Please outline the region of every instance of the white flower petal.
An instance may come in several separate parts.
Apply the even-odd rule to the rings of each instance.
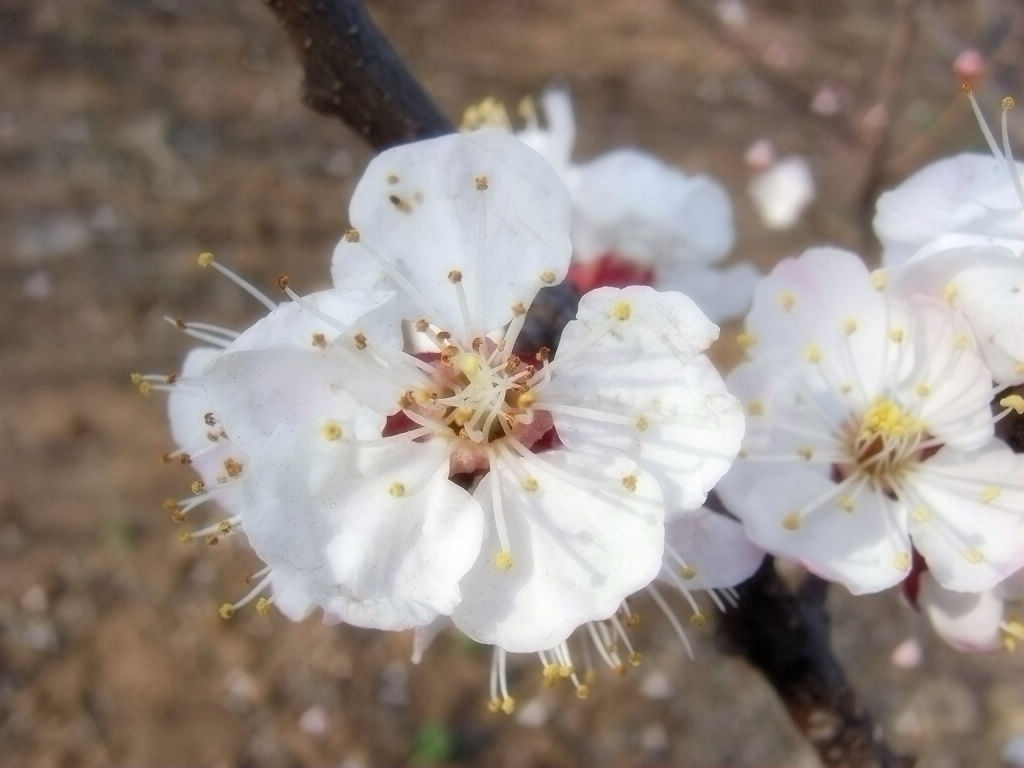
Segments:
[[[986,448],[968,453],[943,448],[907,479],[926,511],[911,516],[910,532],[916,547],[928,562],[929,570],[938,583],[946,589],[975,592],[991,588],[1024,565],[1024,486],[1020,483],[1024,475],[1024,454],[1016,454],[1003,442],[993,439]]]
[[[424,655],[440,633],[453,626],[451,619],[447,616],[441,616],[426,624],[413,628],[413,646],[411,656],[412,664],[419,664],[422,660]]]
[[[626,458],[610,456],[599,462],[561,449],[539,455],[536,461],[502,460],[482,479],[474,495],[489,518],[494,516],[492,489],[496,482],[513,565],[507,569],[498,568],[495,558],[502,549],[493,523],[488,525],[478,561],[462,581],[463,601],[451,615],[457,627],[474,639],[518,653],[550,649],[565,640],[576,627],[588,621],[604,619],[613,614],[623,599],[652,581],[661,566],[664,537],[664,512],[657,484]],[[526,490],[522,482],[529,476],[536,484],[536,490]]]
[[[357,417],[358,434],[363,437],[380,436],[385,418],[364,407],[344,387],[354,376],[343,360],[325,350],[319,351],[283,347],[224,353],[207,371],[203,380],[214,412],[232,441],[251,453],[281,425],[292,425],[329,415],[346,418]],[[390,402],[397,403],[399,392],[392,392]]]
[[[804,210],[814,199],[816,195],[815,184],[808,161],[803,156],[790,156],[779,161],[763,172],[755,176],[748,185],[748,191],[758,211],[763,225],[769,229],[778,230],[788,229],[795,224]]]
[[[304,576],[310,596],[323,607],[329,619],[384,629],[405,629],[452,611],[460,599],[458,582],[477,558],[482,534],[480,507],[469,494],[448,480],[448,447],[438,440],[418,443],[396,439],[379,446],[360,445],[346,437],[351,424],[339,415],[334,423],[342,427],[341,436],[325,434],[323,420],[279,428],[250,459],[251,469],[245,485],[245,531],[256,553],[273,568],[285,567]]]
[[[699,590],[732,587],[747,579],[757,570],[764,558],[764,551],[752,543],[745,534],[742,524],[726,516],[703,507],[696,510],[670,515],[666,523],[666,549],[670,548],[686,563],[684,568],[666,555],[665,564],[680,573],[687,589]]]
[[[306,582],[301,573],[282,567],[277,567],[272,570],[270,583],[272,590],[274,606],[283,614],[292,621],[301,621],[310,615],[315,608],[316,604],[306,588]]]
[[[349,216],[360,238],[342,242],[335,254],[333,273],[336,286],[350,285],[366,270],[369,253],[377,265],[376,274],[392,272],[415,305],[405,319],[425,318],[466,339],[486,333],[510,322],[516,305],[528,306],[540,287],[563,280],[572,250],[567,235],[571,215],[568,194],[552,169],[540,156],[509,134],[484,130],[434,139],[385,151],[371,162],[353,194]],[[468,315],[464,322],[452,273],[461,273]]]
[[[727,267],[695,267],[682,262],[674,262],[660,267],[655,274],[654,286],[661,291],[677,291],[689,296],[709,319],[717,324],[744,314],[749,309],[755,285],[762,277],[761,272],[749,262],[743,262]]]
[[[567,90],[558,87],[548,89],[542,94],[540,102],[546,125],[542,128],[535,120],[523,130],[516,133],[516,137],[544,157],[566,182],[572,173],[570,161],[575,139],[575,123],[570,96]]]
[[[827,579],[842,583],[854,594],[878,592],[904,580],[910,566],[910,542],[906,532],[905,511],[879,494],[865,493],[857,495],[852,511],[843,510],[836,502],[835,484],[831,480],[812,471],[782,471],[761,479],[751,487],[743,503],[729,508],[743,520],[747,535],[756,543],[773,553],[798,560],[810,570]],[[800,517],[798,526],[790,522],[796,514],[818,500],[822,501]]]
[[[936,632],[953,647],[962,651],[992,651],[1001,648],[999,627],[1003,617],[1004,602],[997,590],[986,590],[974,593],[957,592],[945,589],[934,580],[929,573],[921,573],[918,601]]]
[[[727,192],[719,183],[707,176],[689,176],[648,154],[636,150],[624,149],[608,153],[580,166],[574,197],[576,215],[573,224],[574,257],[582,262],[589,262],[607,253],[613,253],[630,260],[655,266],[657,270],[675,264],[703,265],[718,261],[732,248],[734,237],[732,206]]]

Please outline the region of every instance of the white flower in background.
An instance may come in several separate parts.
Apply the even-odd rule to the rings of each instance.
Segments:
[[[239,471],[224,476],[219,453],[202,472],[207,494],[238,494],[227,507],[266,567],[259,575],[277,603],[286,598],[294,618],[319,605],[328,620],[386,629],[422,626],[445,614],[474,639],[517,652],[556,648],[580,624],[609,619],[628,595],[647,585],[662,568],[665,511],[695,510],[735,456],[743,428],[742,411],[702,352],[718,332],[686,296],[643,288],[597,290],[582,298],[577,319],[566,326],[554,361],[541,349],[534,360],[512,354],[528,306],[539,289],[563,278],[569,263],[569,202],[555,174],[534,152],[504,133],[482,132],[406,145],[374,159],[353,195],[350,211],[353,227],[335,251],[333,289],[301,298],[280,282],[291,299],[222,348],[194,354],[188,382],[199,393],[187,407],[171,406],[184,444],[214,428]]]
[[[970,100],[993,154],[962,154],[932,163],[878,199],[874,228],[883,246],[883,264],[890,269],[893,287],[906,294],[923,294],[941,297],[959,311],[974,331],[981,353],[998,384],[1009,385],[1024,383],[1024,164],[1014,163],[1007,130],[1007,112],[1013,105],[1012,99],[1004,100],[1002,119],[1002,148],[995,142],[972,95]]]
[[[926,571],[920,575],[918,603],[935,630],[948,644],[961,651],[980,652],[1002,649],[1016,650],[1024,641],[1024,570],[1020,570],[990,589],[975,593],[962,593],[943,589]]]
[[[822,577],[845,584],[853,593],[876,592],[904,580],[912,565],[912,546],[923,556],[934,579],[946,589],[965,593],[989,589],[1024,564],[1024,459],[993,435],[991,378],[966,327],[943,302],[925,297],[905,298],[891,294],[881,274],[870,275],[856,254],[821,247],[780,263],[759,285],[745,327],[750,359],[728,376],[729,388],[745,402],[749,425],[741,458],[718,488],[725,503],[742,520],[751,539],[769,551],[799,560]],[[1024,401],[1017,395],[1001,400],[1005,409],[1024,410]]]
[[[755,176],[748,185],[748,191],[757,209],[763,225],[771,230],[785,230],[794,226],[805,209],[815,199],[816,189],[810,166],[806,158],[793,155],[780,160]]]
[[[573,262],[568,278],[583,292],[599,286],[621,287],[645,283],[662,290],[685,292],[715,323],[741,314],[747,309],[753,287],[760,273],[747,261],[725,268],[717,266],[731,250],[735,239],[731,201],[723,186],[706,175],[688,175],[639,150],[618,149],[581,164],[571,162],[576,129],[568,91],[550,88],[541,98],[542,126],[532,102],[525,99],[519,110],[527,125],[515,135],[546,158],[569,188],[573,206],[572,240]],[[512,130],[507,115],[498,103],[488,100],[467,110],[464,126],[490,125]]]

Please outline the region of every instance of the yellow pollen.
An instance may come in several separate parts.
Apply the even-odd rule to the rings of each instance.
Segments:
[[[179,530],[177,534],[178,541],[184,544],[192,543],[192,537],[190,533],[186,530]]]
[[[883,270],[879,269],[871,273],[870,277],[873,287],[877,290],[882,291],[887,285],[887,275]]]
[[[639,431],[645,431],[649,428],[650,424],[646,417],[640,415],[636,420],[634,424],[635,428]]]
[[[453,423],[457,426],[463,426],[471,420],[475,414],[475,411],[470,407],[466,406],[462,406],[455,409],[451,415]]]
[[[885,397],[878,397],[863,415],[860,433],[862,439],[876,436],[889,437],[904,436],[915,433],[919,433],[924,425],[917,419],[905,411],[897,404]]]
[[[321,431],[325,439],[329,441],[338,441],[343,435],[343,429],[336,421],[326,421],[321,428]]]
[[[500,570],[507,571],[511,569],[513,565],[513,561],[512,554],[507,550],[500,550],[495,555],[494,561],[496,567]]]
[[[855,503],[852,497],[845,495],[841,495],[836,499],[836,503],[839,508],[846,512],[853,512],[855,508]]]
[[[540,282],[547,285],[553,284],[556,278],[556,273],[550,270],[546,270],[540,273],[539,278]]]
[[[531,476],[527,476],[522,480],[521,484],[523,489],[528,492],[534,492],[538,490],[539,486],[538,482],[535,478]]]
[[[706,615],[698,611],[691,615],[690,620],[690,624],[695,627],[704,627],[707,623],[707,619]]]
[[[515,710],[515,699],[510,696],[503,697],[500,707],[502,712],[507,715],[512,714]]]
[[[493,698],[488,701],[487,707],[489,712],[493,713],[497,713],[499,711],[501,702],[498,698]]]
[[[1007,111],[1015,108],[1015,101],[1012,96],[1005,96],[1001,101],[1001,105],[1002,109]]]
[[[138,391],[143,395],[147,396],[151,394],[152,390],[152,384],[148,381],[141,381],[138,385]]]
[[[820,362],[822,358],[822,353],[820,347],[814,343],[808,343],[805,347],[805,358],[809,363],[816,364]]]
[[[963,555],[968,562],[975,565],[983,563],[986,560],[983,554],[979,549],[971,547],[963,551]]]
[[[266,616],[269,612],[272,602],[263,596],[256,601],[255,608],[256,613],[260,616]]]
[[[477,191],[487,191],[489,184],[487,176],[483,175],[475,177],[475,187]]]
[[[912,519],[916,522],[922,523],[927,522],[932,519],[932,512],[930,508],[925,506],[920,506],[913,509],[911,513]]]
[[[892,561],[894,567],[898,570],[906,571],[910,569],[911,565],[911,555],[907,552],[901,552],[895,554]]]
[[[516,407],[520,409],[525,409],[531,407],[536,400],[536,395],[533,390],[527,389],[516,396]]]
[[[622,484],[623,488],[630,492],[635,492],[637,487],[637,477],[634,475],[627,475],[622,478]]]
[[[497,128],[506,131],[511,131],[511,124],[506,110],[503,104],[493,97],[489,96],[478,103],[471,105],[464,111],[459,130],[463,132],[474,130],[485,127]]]
[[[904,341],[905,333],[903,329],[899,328],[895,328],[889,331],[889,336],[892,341],[896,343],[900,343]]]
[[[636,667],[640,666],[644,662],[644,657],[642,653],[635,651],[630,653],[628,657],[628,661],[632,667]]]
[[[630,302],[623,300],[618,300],[611,306],[610,315],[619,321],[623,321],[627,320],[631,317],[632,309]]]
[[[195,495],[201,494],[205,488],[205,483],[201,480],[196,480],[191,483],[190,490]]]
[[[1024,415],[1024,397],[1018,394],[1013,394],[1000,399],[999,404],[1001,406],[1012,410],[1019,415]]]
[[[640,623],[640,615],[636,613],[629,613],[624,618],[624,622],[627,627],[633,628],[637,627]]]
[[[990,503],[999,497],[1001,492],[999,488],[995,486],[989,485],[982,489],[980,496],[981,500],[985,503]]]
[[[233,526],[230,520],[221,520],[217,526],[219,531],[222,535],[226,535],[232,532]]]
[[[787,312],[791,311],[795,304],[795,298],[794,294],[788,291],[784,291],[779,294],[778,300],[782,309]]]
[[[141,373],[137,372],[131,372],[130,377],[131,383],[137,387],[143,381],[143,377]]]
[[[844,323],[844,331],[847,335],[851,335],[857,331],[859,326],[858,325],[857,320],[851,317],[846,319]]]
[[[581,700],[585,700],[589,697],[590,693],[590,688],[585,684],[580,684],[576,689],[576,694],[577,698]]]
[[[243,464],[232,458],[224,460],[223,465],[228,476],[233,478],[239,476],[243,470]]]
[[[798,530],[801,526],[801,521],[799,513],[795,511],[788,514],[782,518],[782,526],[786,529],[792,531]]]
[[[481,371],[483,367],[480,357],[474,353],[462,353],[456,357],[454,362],[460,371],[468,377],[472,378],[477,373]]]
[[[953,303],[957,297],[957,290],[955,285],[951,282],[943,286],[942,295],[943,299],[949,303]]]
[[[813,452],[811,448],[806,446],[802,446],[797,450],[797,454],[802,458],[807,461],[811,461],[813,457]]]
[[[957,333],[954,338],[954,345],[957,350],[963,350],[967,348],[969,342],[966,334],[962,333]]]
[[[1003,646],[1005,650],[1012,652],[1016,650],[1024,639],[1024,623],[1019,619],[1010,619],[1004,621],[1000,625]]]
[[[214,255],[210,252],[203,252],[198,255],[197,262],[199,267],[206,268],[212,264],[214,260]]]
[[[514,314],[518,316],[521,316],[527,313],[527,308],[521,301],[517,301],[511,308]]]
[[[404,496],[406,489],[404,485],[401,482],[395,481],[388,486],[388,491],[391,496],[397,498]]]
[[[352,243],[356,243],[360,241],[360,233],[358,229],[354,228],[348,228],[344,233],[344,238],[346,242]]]
[[[233,618],[235,613],[235,609],[230,603],[224,603],[219,607],[218,612],[220,617],[225,620],[229,620]]]
[[[744,349],[748,349],[752,347],[757,343],[757,338],[753,333],[741,332],[736,337],[736,341],[739,346]]]
[[[920,397],[928,397],[932,392],[932,388],[926,383],[920,383],[915,387],[916,394]]]
[[[763,403],[759,400],[752,400],[747,405],[746,409],[748,414],[755,416],[763,415],[764,411]]]
[[[682,578],[686,580],[690,580],[696,577],[697,572],[694,567],[689,565],[684,565],[679,570],[679,574]]]

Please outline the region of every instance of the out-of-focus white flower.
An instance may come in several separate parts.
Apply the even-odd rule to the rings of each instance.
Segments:
[[[220,455],[199,466],[212,493],[234,493],[232,528],[240,527],[268,568],[258,574],[278,605],[286,597],[296,617],[319,605],[328,620],[386,629],[424,626],[446,614],[470,637],[513,651],[539,651],[558,646],[577,626],[612,616],[625,597],[649,583],[662,568],[665,511],[695,510],[734,457],[742,431],[742,411],[702,352],[718,332],[687,297],[640,287],[594,291],[582,299],[577,319],[567,324],[554,360],[542,350],[529,361],[512,353],[528,307],[538,290],[564,277],[569,261],[569,200],[554,172],[536,153],[506,134],[488,131],[402,146],[374,159],[357,188],[349,210],[353,226],[336,249],[333,272],[336,288],[301,298],[281,281],[292,301],[281,306],[222,348],[195,354],[188,376],[203,396],[171,411],[182,441],[190,439],[199,417],[238,466],[222,477]]]
[[[942,297],[960,312],[972,328],[995,382],[1010,386],[1024,381],[1024,164],[1013,162],[1005,119],[1013,100],[1003,101],[1003,149],[996,144],[972,95],[970,99],[993,154],[962,154],[932,163],[878,199],[874,228],[883,246],[883,263],[890,268],[893,286],[907,295],[920,294]]]
[[[924,297],[905,298],[891,293],[881,274],[870,275],[856,254],[821,247],[780,263],[758,286],[745,328],[751,360],[732,371],[728,386],[747,404],[748,430],[741,459],[718,487],[728,507],[742,519],[750,538],[769,551],[797,559],[825,578],[843,583],[854,593],[875,592],[904,580],[912,565],[912,546],[924,557],[932,575],[944,588],[965,593],[989,589],[1024,564],[1024,459],[994,436],[991,379],[966,326],[942,302]],[[1014,395],[1001,400],[1006,409],[1024,410],[1024,400]]]
[[[755,205],[764,226],[770,229],[779,230],[789,229],[795,224],[806,207],[815,199],[816,189],[810,166],[805,157],[796,155],[783,158],[764,171],[758,174],[749,182],[748,191]]]
[[[724,268],[717,266],[731,250],[735,239],[731,201],[723,186],[706,175],[689,175],[642,151],[622,148],[577,165],[571,159],[576,130],[569,92],[557,88],[546,91],[539,102],[546,124],[541,125],[538,112],[528,99],[519,107],[527,126],[515,135],[546,158],[569,188],[573,206],[573,263],[568,278],[583,292],[602,286],[622,287],[646,283],[662,290],[677,290],[689,295],[715,323],[741,314],[747,309],[753,286],[760,274],[748,261]],[[468,110],[465,126],[502,125],[511,130],[507,115],[492,99]]]
[[[920,577],[918,603],[936,631],[948,644],[961,651],[980,652],[1002,649],[1016,650],[1024,641],[1024,570],[1020,570],[990,589],[975,593],[962,593],[944,589],[925,571]]]

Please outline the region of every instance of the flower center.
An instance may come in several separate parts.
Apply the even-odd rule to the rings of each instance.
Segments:
[[[930,455],[935,451],[920,451],[920,446],[928,437],[924,422],[888,397],[878,396],[863,413],[859,424],[850,425],[845,436],[845,450],[847,461],[837,464],[834,469],[840,480],[855,474],[860,474],[867,477],[873,486],[889,494],[893,494],[896,482],[904,470],[911,464]]]

